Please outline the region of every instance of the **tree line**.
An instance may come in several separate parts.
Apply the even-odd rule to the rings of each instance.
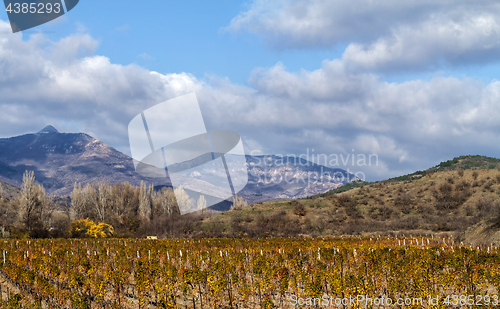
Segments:
[[[27,236],[35,238],[52,237],[72,237],[83,234],[74,232],[77,226],[88,225],[88,220],[97,223],[104,223],[112,227],[115,232],[115,236],[128,237],[140,236],[151,233],[158,235],[165,233],[175,236],[175,223],[181,217],[175,194],[177,193],[181,204],[191,202],[182,188],[177,188],[175,193],[173,189],[166,187],[156,190],[142,182],[139,187],[126,183],[109,184],[105,181],[83,185],[76,183],[70,196],[65,198],[48,195],[42,185],[36,182],[33,171],[27,171],[23,176],[23,183],[20,193],[10,198],[0,197],[0,224],[13,232],[14,236]],[[196,206],[204,208],[207,204],[203,197],[199,199]]]

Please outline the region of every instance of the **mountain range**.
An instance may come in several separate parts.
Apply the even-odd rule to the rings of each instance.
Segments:
[[[0,139],[0,180],[18,187],[22,186],[22,178],[25,171],[34,171],[36,180],[43,185],[47,192],[59,196],[68,196],[73,189],[75,182],[83,184],[105,181],[111,184],[123,182],[127,182],[137,186],[143,181],[158,188],[171,185],[169,178],[147,178],[136,173],[132,158],[108,145],[84,133],[61,133],[51,125],[38,132],[9,138]],[[342,169],[325,167],[297,157],[268,156],[246,156],[247,169],[249,173],[249,182],[239,194],[251,203],[263,201],[304,197],[328,191],[358,178]]]

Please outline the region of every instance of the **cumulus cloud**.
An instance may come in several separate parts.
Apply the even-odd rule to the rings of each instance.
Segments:
[[[111,63],[108,58],[93,54],[99,43],[88,34],[78,33],[55,42],[49,40],[41,34],[32,35],[27,40],[23,40],[22,34],[8,35],[0,37],[0,106],[2,110],[2,136],[8,136],[21,132],[31,132],[36,131],[48,124],[52,124],[62,129],[73,130],[77,128],[123,150],[129,146],[125,134],[129,119],[150,106],[176,96],[198,90],[202,84],[188,73],[170,74],[164,75],[144,69],[136,65],[119,65]],[[8,29],[8,23],[0,20],[0,29]]]
[[[211,122],[224,123],[240,131],[258,137],[267,152],[286,150],[290,153],[303,153],[314,148],[316,153],[346,155],[353,152],[357,154],[376,154],[380,159],[380,165],[368,167],[354,165],[350,169],[370,170],[370,179],[382,178],[417,169],[422,169],[454,156],[473,153],[494,154],[500,147],[495,146],[500,140],[496,133],[499,128],[500,114],[500,82],[485,84],[476,80],[450,77],[439,77],[426,81],[417,80],[399,83],[388,83],[371,74],[352,73],[338,60],[324,62],[321,68],[315,71],[303,71],[299,73],[290,73],[280,64],[268,69],[257,69],[250,79],[254,92],[250,94],[243,93],[238,97],[234,92],[229,100],[219,100],[211,105]],[[231,108],[226,108],[237,104],[236,110],[242,110],[237,117]],[[216,92],[226,91],[217,88]]]
[[[341,46],[347,46],[342,58],[351,69],[366,70],[426,70],[446,65],[480,64],[498,60],[500,49],[500,4],[496,1],[474,1],[470,0],[454,1],[447,0],[431,1],[410,0],[406,1],[382,0],[378,1],[362,0],[355,3],[347,0],[336,1],[320,0],[285,0],[277,1],[255,0],[249,10],[236,16],[225,30],[236,32],[243,30],[260,35],[271,46],[278,48],[311,48]]]
[[[500,149],[500,82],[496,81],[487,84],[473,79],[448,77],[437,77],[427,81],[419,80],[396,83],[386,82],[375,74],[352,70],[343,59],[324,61],[317,70],[291,73],[280,63],[270,68],[256,68],[249,78],[249,86],[236,85],[224,77],[210,77],[202,81],[187,73],[162,74],[134,65],[119,65],[111,63],[108,58],[94,54],[97,43],[89,34],[79,33],[54,43],[38,33],[23,41],[21,34],[0,36],[0,132],[5,137],[39,130],[49,123],[64,131],[74,132],[78,130],[89,134],[124,152],[128,152],[127,126],[130,120],[140,112],[158,103],[191,92],[196,91],[208,129],[228,129],[241,133],[248,153],[309,154],[339,155],[376,154],[378,159],[377,164],[369,166],[347,165],[351,172],[361,171],[371,180],[385,178],[428,167],[461,154],[497,154]],[[0,21],[0,31],[9,27],[6,22]]]

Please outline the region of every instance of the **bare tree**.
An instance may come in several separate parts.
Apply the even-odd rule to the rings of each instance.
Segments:
[[[72,221],[83,219],[87,217],[88,217],[88,210],[86,206],[86,198],[83,191],[80,183],[75,183],[74,188],[70,196],[71,201],[70,208],[70,217]]]
[[[153,197],[154,191],[153,186],[147,187],[145,183],[141,180],[140,190],[139,203],[138,214],[141,220],[148,220],[152,219],[152,215],[154,212]]]
[[[19,213],[21,221],[28,230],[31,231],[37,229],[43,229],[43,217],[45,209],[48,203],[45,191],[41,185],[35,182],[34,171],[26,171],[23,176],[23,187],[21,191],[20,206],[20,211]]]
[[[107,207],[108,217],[121,218],[136,218],[139,212],[140,200],[140,188],[138,189],[127,182],[125,183],[116,184],[110,189],[111,197]]]
[[[248,205],[246,201],[246,200],[243,199],[243,197],[239,197],[238,195],[235,195],[233,200],[233,204],[231,208],[231,209],[238,210],[239,210],[243,207]]]
[[[200,195],[200,196],[197,202],[197,209],[202,211],[202,214],[204,214],[206,210],[207,204],[206,200],[204,196],[205,195]]]
[[[155,218],[164,215],[170,215],[174,213],[179,213],[178,208],[174,191],[170,188],[164,188],[159,192],[154,193],[153,198],[154,211],[153,212],[153,218]]]
[[[109,212],[108,208],[111,203],[111,191],[106,181],[102,182],[94,183],[86,185],[82,192],[84,198],[84,202],[85,216],[91,219],[103,222],[107,219],[107,215]]]
[[[111,199],[110,189],[107,182],[105,181],[103,182],[98,183],[97,188],[97,201],[95,204],[95,206],[99,222],[104,222],[107,217],[108,209]]]
[[[187,213],[191,211],[191,206],[192,202],[189,197],[189,196],[182,187],[179,187],[174,190],[179,210],[182,213]]]

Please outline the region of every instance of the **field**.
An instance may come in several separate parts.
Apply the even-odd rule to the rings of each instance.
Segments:
[[[5,240],[0,242],[0,263],[2,307],[7,308],[173,308],[271,308],[313,307],[315,300],[317,305],[342,308],[353,307],[351,302],[344,306],[339,301],[365,296],[365,302],[356,303],[356,307],[375,307],[381,299],[404,302],[421,298],[424,304],[413,303],[404,308],[420,308],[432,297],[439,302],[433,308],[457,307],[469,303],[482,308],[495,307],[500,286],[500,255],[495,247],[472,247],[456,244],[449,238],[380,237],[363,238],[255,239],[192,239],[158,240],[119,239]],[[366,302],[370,298],[373,305]]]

